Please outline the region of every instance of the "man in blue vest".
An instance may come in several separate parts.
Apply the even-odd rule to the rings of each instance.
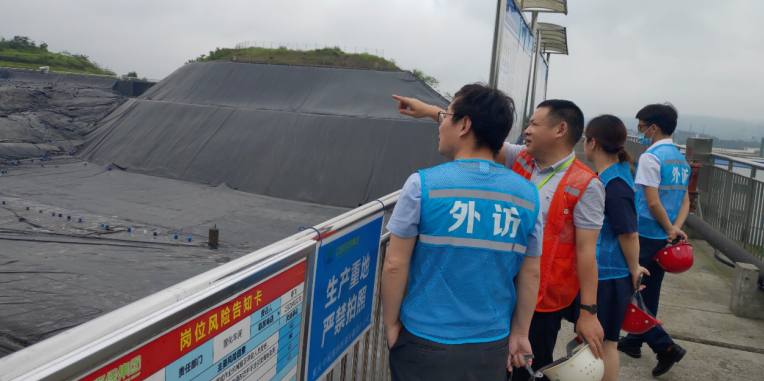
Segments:
[[[506,380],[506,370],[525,365],[523,356],[531,354],[528,333],[538,293],[543,224],[536,187],[515,173],[494,162],[494,156],[501,149],[514,121],[514,103],[503,92],[481,84],[473,84],[462,87],[446,111],[439,112],[439,153],[453,161],[414,173],[405,183],[387,228],[392,234],[385,260],[381,279],[383,314],[390,351],[390,367],[393,380],[428,380],[437,379]]]
[[[690,174],[690,168],[684,157],[676,147],[671,137],[676,128],[678,116],[676,109],[668,103],[648,105],[637,113],[639,137],[641,143],[649,147],[645,153],[641,155],[635,179],[635,199],[637,206],[640,253],[640,266],[647,268],[651,275],[645,278],[643,283],[646,287],[642,292],[646,307],[655,315],[658,310],[661,285],[665,272],[653,259],[656,253],[675,240],[685,241],[688,236],[681,230],[689,211],[689,199],[687,190]],[[652,376],[659,376],[669,371],[673,365],[681,360],[687,351],[674,342],[660,325],[641,335],[629,335],[619,341],[618,350],[634,358],[641,358],[641,345],[646,342],[657,355],[658,363],[652,372]]]

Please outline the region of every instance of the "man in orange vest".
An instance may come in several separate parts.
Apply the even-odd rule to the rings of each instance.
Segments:
[[[526,145],[505,144],[495,160],[518,173],[536,185],[539,191],[541,210],[545,220],[544,239],[541,261],[541,281],[537,306],[530,328],[529,339],[534,354],[533,367],[539,368],[553,362],[553,351],[563,316],[571,316],[569,309],[580,289],[582,310],[576,325],[577,334],[589,342],[595,357],[601,358],[604,332],[597,318],[597,292],[598,276],[596,258],[596,247],[604,216],[605,192],[601,182],[593,172],[576,158],[573,148],[583,135],[584,115],[573,102],[562,100],[547,100],[540,104],[531,118],[529,127],[525,131]],[[440,109],[411,98],[393,96],[399,103],[399,113],[417,118],[431,117],[436,120]],[[527,380],[530,375],[523,368],[513,371],[513,380]]]

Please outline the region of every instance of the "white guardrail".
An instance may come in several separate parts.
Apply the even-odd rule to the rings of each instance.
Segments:
[[[277,380],[388,380],[387,347],[380,313],[379,281],[389,234],[382,234],[383,208],[390,212],[398,201],[398,191],[240,258],[0,359],[0,380],[84,380],[91,381],[192,380],[196,381]]]

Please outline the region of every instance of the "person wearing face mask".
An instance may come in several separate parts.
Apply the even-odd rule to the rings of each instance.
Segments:
[[[645,153],[640,157],[635,180],[640,251],[639,262],[652,274],[644,279],[643,283],[646,287],[642,294],[646,307],[653,313],[657,315],[661,286],[665,272],[653,259],[655,254],[671,242],[686,241],[687,236],[681,229],[689,212],[689,199],[687,191],[690,174],[690,167],[682,154],[674,144],[671,137],[676,128],[678,116],[677,111],[670,103],[647,105],[637,113],[639,137],[641,143],[649,147]],[[672,340],[662,326],[658,325],[642,335],[629,334],[618,342],[618,350],[634,358],[641,358],[641,345],[646,342],[656,355],[659,362],[652,372],[652,376],[659,376],[669,371],[673,365],[681,360],[687,351]]]

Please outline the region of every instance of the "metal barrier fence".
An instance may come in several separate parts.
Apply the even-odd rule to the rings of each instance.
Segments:
[[[0,359],[0,380],[60,380],[81,379],[103,381],[165,380],[165,369],[184,375],[183,361],[178,369],[170,367],[215,340],[217,346],[232,327],[223,330],[229,312],[221,316],[220,330],[203,341],[205,328],[196,324],[196,347],[192,346],[191,328],[196,321],[204,322],[211,313],[218,329],[217,311],[230,305],[234,308],[232,324],[236,325],[237,302],[244,301],[242,311],[247,311],[247,297],[257,292],[255,298],[259,305],[260,289],[267,296],[268,286],[277,284],[288,274],[291,284],[281,284],[273,303],[280,302],[282,306],[271,312],[264,301],[262,309],[240,318],[248,320],[258,314],[276,316],[276,320],[293,319],[290,328],[298,321],[299,351],[289,345],[291,365],[278,373],[272,368],[273,377],[285,374],[284,380],[302,379],[300,374],[306,374],[308,343],[315,268],[320,247],[333,236],[338,237],[359,231],[359,225],[374,218],[378,221],[382,209],[391,210],[397,203],[399,192],[395,192],[330,220],[145,298],[22,350]],[[382,266],[390,236],[387,232],[379,236],[378,244],[379,250],[372,295],[370,327],[361,333],[322,373],[321,381],[344,381],[349,380],[388,381],[388,352],[381,312],[380,283]],[[274,351],[278,351],[279,365],[282,359],[280,328],[276,324],[276,348],[258,358],[253,356],[257,350],[265,351],[266,343],[222,356],[239,361],[220,368],[214,373],[215,364],[224,364],[220,356],[200,353],[185,365],[186,374],[199,364],[207,364],[213,357],[212,371],[216,380],[240,379],[248,366],[251,373],[262,358],[276,363]],[[176,337],[180,337],[180,357],[172,357],[177,350]],[[187,353],[183,353],[184,334],[188,334]],[[152,363],[152,358],[162,358],[167,365]],[[212,332],[212,320],[210,316],[208,332]],[[246,364],[244,355],[249,355],[250,365]],[[242,330],[238,330],[238,339],[242,337]],[[237,340],[236,332],[230,340]],[[249,298],[250,312],[253,306]],[[161,375],[155,370],[161,367]]]
[[[706,192],[701,193],[700,198],[703,219],[712,226],[745,249],[760,259],[764,259],[764,182],[756,179],[757,171],[764,171],[764,164],[715,153],[711,153],[712,164],[709,171],[709,184]],[[726,165],[726,169],[717,164],[717,159],[723,160]],[[742,173],[736,173],[735,168],[740,168],[742,172],[751,172],[748,176]]]

